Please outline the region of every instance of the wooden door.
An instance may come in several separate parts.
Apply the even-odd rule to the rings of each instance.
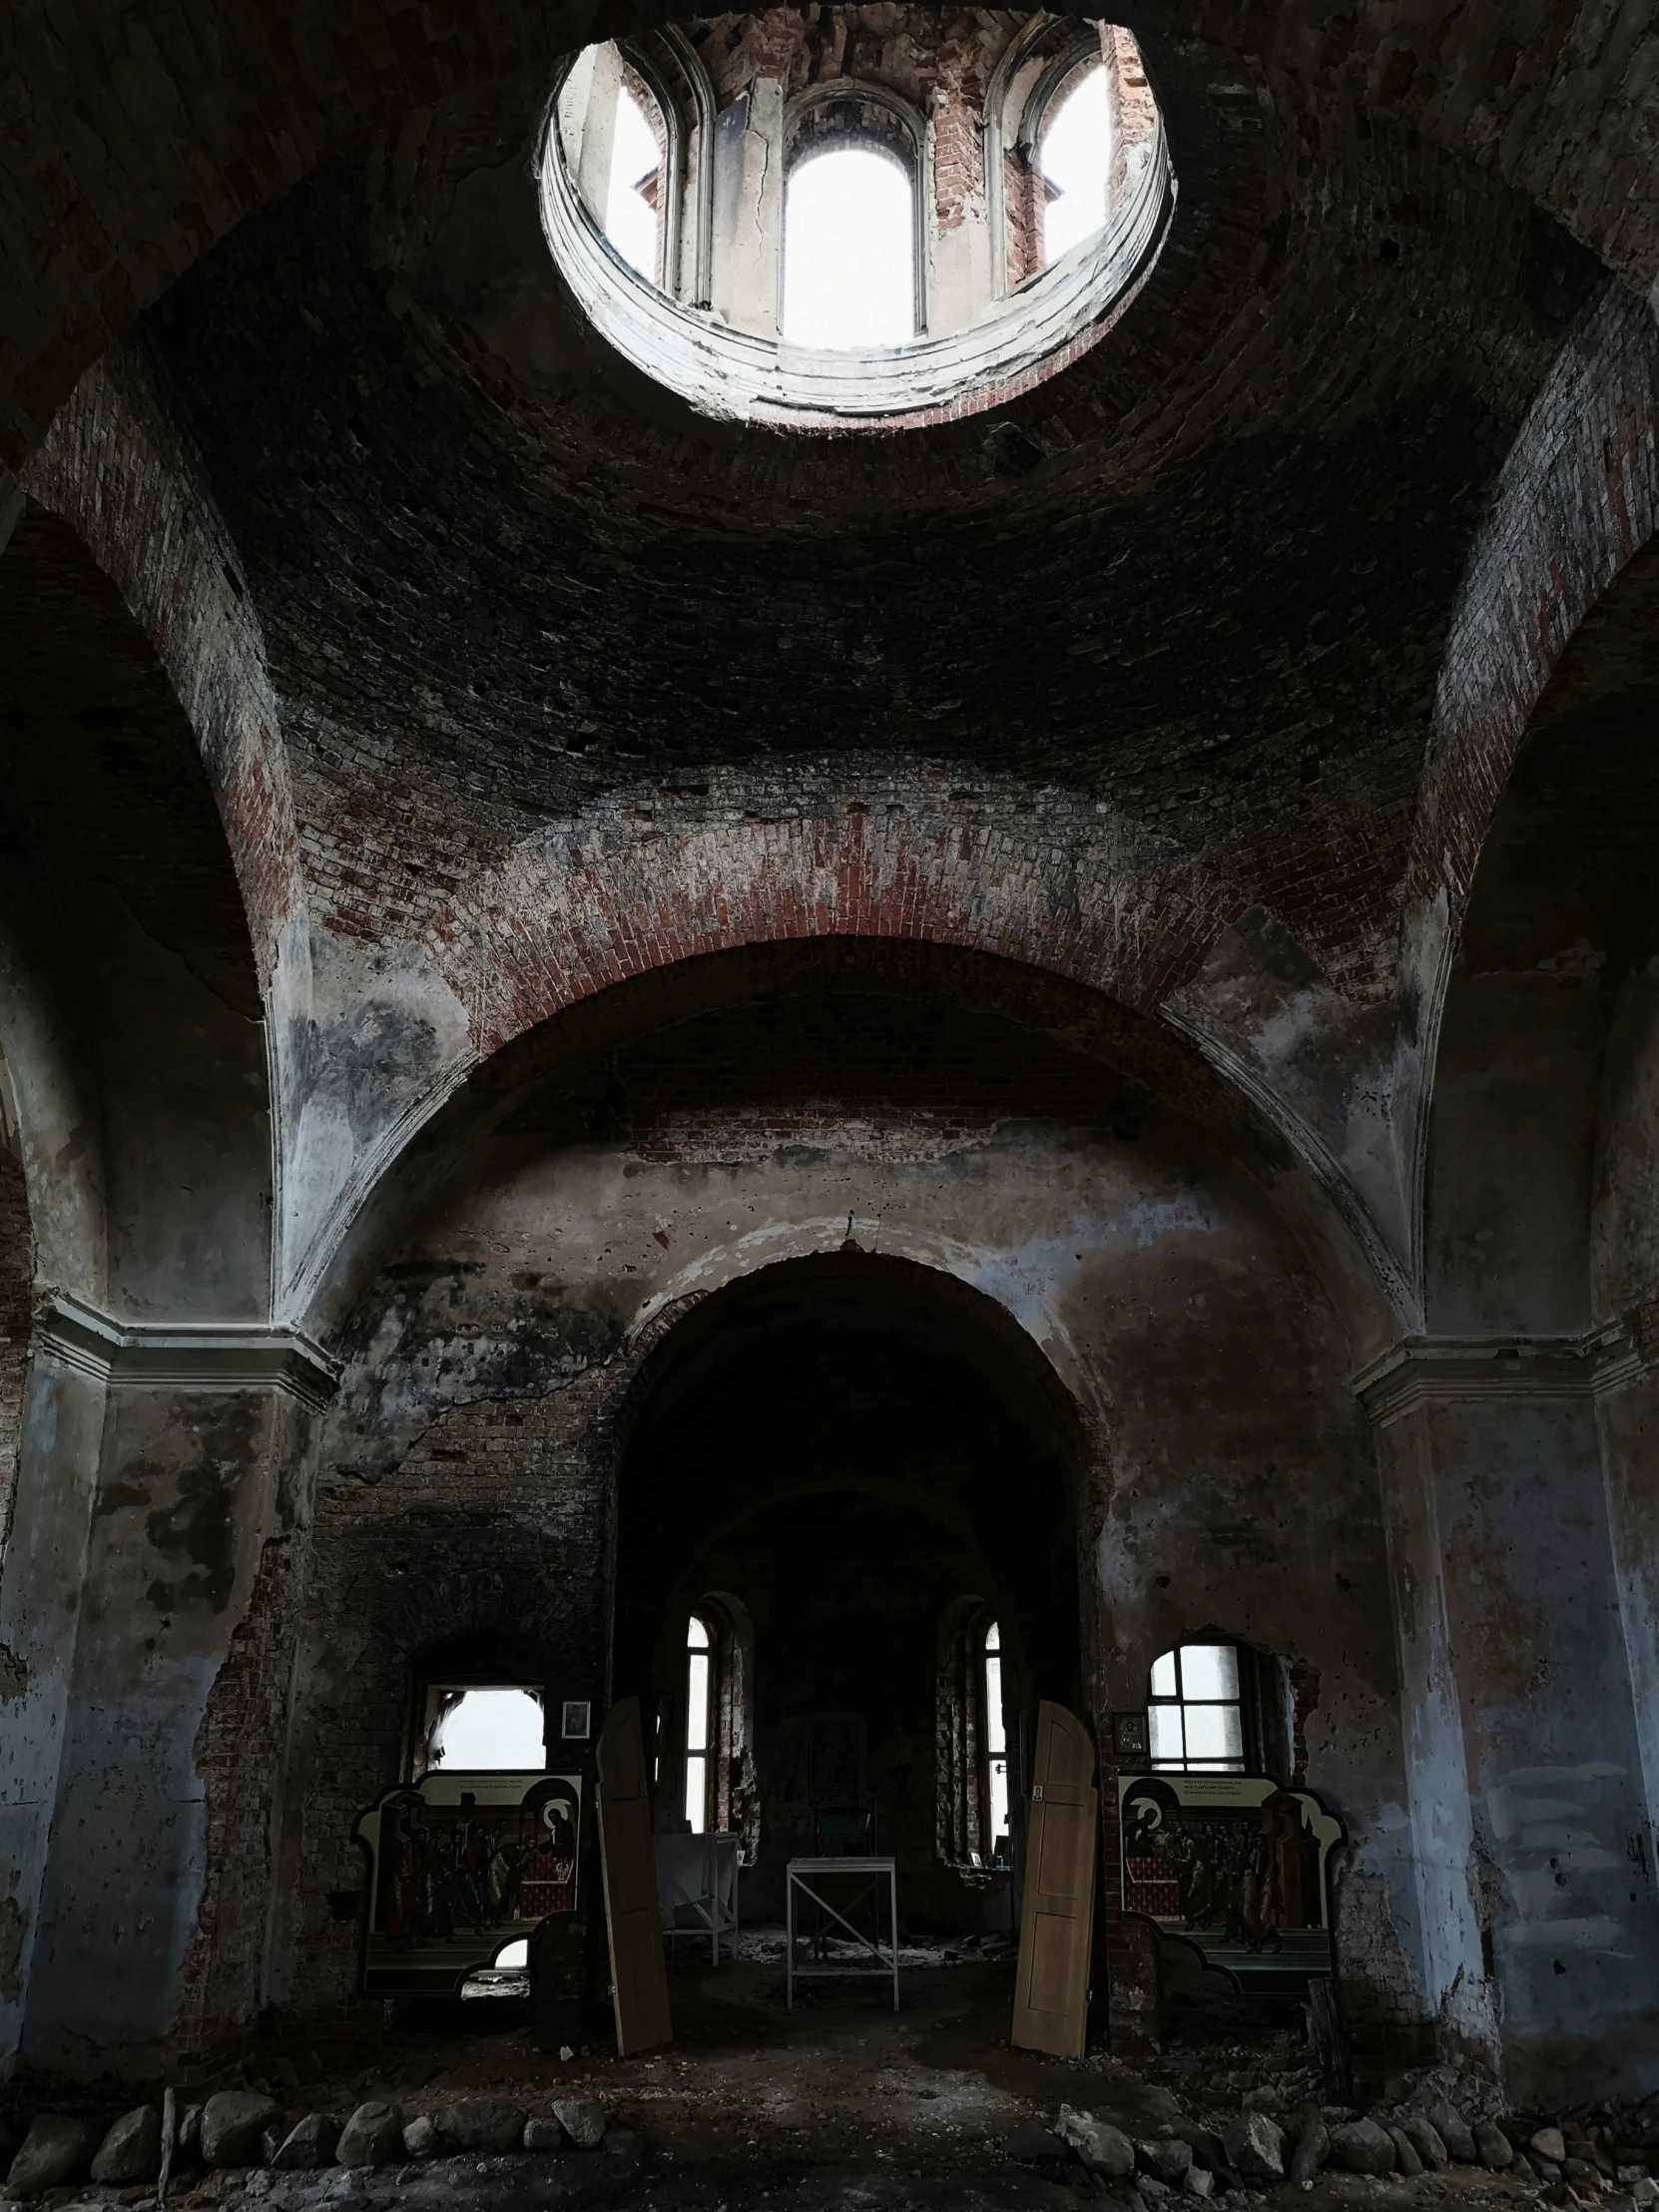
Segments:
[[[612,1705],[597,1741],[597,1801],[617,2044],[622,2056],[673,2040],[652,1833],[651,1811],[638,1698],[629,1698]]]
[[[1067,1710],[1044,1700],[1039,1707],[1025,1853],[1023,1905],[1011,2042],[1016,2046],[1076,2059],[1084,2056],[1098,1829],[1094,1747],[1083,1725]]]

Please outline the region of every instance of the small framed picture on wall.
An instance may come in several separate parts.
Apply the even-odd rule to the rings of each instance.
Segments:
[[[586,1741],[591,1735],[591,1700],[564,1700],[563,1705],[562,1735],[564,1740]]]
[[[1145,1710],[1131,1712],[1116,1712],[1113,1716],[1113,1751],[1118,1763],[1143,1763],[1149,1758],[1149,1738],[1148,1719]]]

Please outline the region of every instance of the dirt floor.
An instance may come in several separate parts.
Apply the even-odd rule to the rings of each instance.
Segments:
[[[756,1931],[718,1967],[685,1952],[669,1968],[676,2041],[669,2048],[623,2060],[607,2047],[561,2057],[539,2049],[528,2026],[491,2027],[489,2015],[515,2016],[511,2002],[478,1998],[461,2037],[394,2036],[371,2065],[309,2093],[329,2110],[381,2096],[413,2116],[468,2094],[501,2093],[538,2112],[556,2096],[595,2095],[611,2114],[620,2157],[461,2161],[350,2177],[256,2176],[276,2212],[340,2199],[414,2212],[439,2201],[514,2211],[555,2202],[723,2212],[764,2205],[883,2207],[1057,2208],[1143,2204],[1127,2187],[1107,2192],[1074,2164],[1032,2166],[1009,2156],[1007,2141],[1022,2121],[1053,2123],[1062,2101],[1106,2115],[1133,2137],[1151,2136],[1195,2115],[1236,2110],[1245,2091],[1292,2107],[1315,2093],[1300,2036],[1270,2029],[1233,2044],[1210,2039],[1175,2047],[1141,2068],[1100,2053],[1078,2063],[1015,2050],[1007,2044],[1015,1958],[1006,1941],[988,1940],[902,1959],[898,2012],[880,1980],[817,1983],[787,2009],[781,1932]],[[1402,2185],[1328,2174],[1295,2201],[1315,2212],[1344,2208],[1507,2203],[1523,2193],[1502,2177],[1463,2170]],[[183,2212],[224,2201],[226,2186],[214,2182],[183,2200]],[[1272,2200],[1235,2191],[1231,2205]]]
[[[178,2175],[165,2212],[1168,2212],[1205,2200],[1235,2211],[1294,2202],[1312,2212],[1386,2212],[1411,2206],[1498,2206],[1537,2196],[1537,2184],[1463,2167],[1404,2183],[1324,2172],[1308,2191],[1238,2186],[1214,2138],[1245,2103],[1287,2119],[1322,2102],[1297,2007],[1274,2019],[1230,2003],[1172,2033],[1159,2056],[1136,2066],[1102,2051],[1073,2063],[1009,2047],[1015,1953],[1006,1938],[972,1938],[949,1948],[901,1952],[899,2010],[880,1978],[816,1983],[787,2007],[782,1932],[757,1929],[717,1967],[688,1947],[670,1962],[674,2044],[623,2060],[608,2041],[565,2053],[541,2048],[522,1976],[482,1979],[475,1998],[424,2012],[399,2004],[375,2055],[282,2090],[250,2060],[245,2077],[270,2089],[292,2119],[309,2110],[343,2117],[360,2103],[383,2099],[410,2121],[473,2094],[508,2096],[529,2116],[570,2095],[597,2097],[611,2122],[602,2150],[463,2157],[299,2174],[248,2169]],[[1169,2136],[1211,2143],[1223,2172],[1209,2200],[1149,2181],[1105,2185],[1048,2136],[1063,2103],[1109,2120],[1138,2143]],[[34,2201],[47,2212],[155,2212],[155,2185],[117,2190],[80,2185]],[[28,2120],[14,2084],[14,2132]]]

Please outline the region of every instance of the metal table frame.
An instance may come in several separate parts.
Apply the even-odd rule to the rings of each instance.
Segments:
[[[899,2009],[895,1859],[891,1857],[816,1857],[791,1859],[787,1865],[787,1923],[788,2006],[793,2009],[796,1979],[891,1975],[893,2010]],[[797,1963],[797,1896],[811,1900],[870,1955],[871,1963]],[[864,1877],[864,1888],[847,1909],[853,1911],[866,1895],[876,1900],[874,1937],[860,1930],[813,1886],[830,1875]],[[887,1888],[890,1942],[884,1949],[880,1937],[879,1892],[883,1878]]]
[[[713,1831],[694,1838],[656,1838],[652,1840],[659,1860],[659,1890],[662,1886],[661,1845],[688,1843],[702,1848],[687,1855],[702,1859],[704,1870],[704,1891],[702,1897],[684,1897],[665,1909],[664,1942],[682,1936],[711,1941],[711,1964],[719,1966],[722,1936],[728,1937],[728,1947],[735,1952],[740,1927],[738,1880],[741,1870],[741,1839],[735,1832]],[[690,1928],[676,1927],[668,1916],[682,1904],[692,1913],[699,1925]],[[722,1899],[722,1875],[730,1872],[730,1907]]]

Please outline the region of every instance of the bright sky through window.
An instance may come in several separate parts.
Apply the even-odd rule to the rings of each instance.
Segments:
[[[914,216],[910,180],[895,162],[866,148],[848,146],[805,160],[790,177],[785,208],[785,279],[782,333],[787,343],[839,350],[901,344],[914,337]]]
[[[1045,180],[1062,195],[1047,206],[1042,217],[1045,266],[1102,228],[1106,220],[1106,195],[1111,156],[1107,74],[1103,67],[1090,67],[1061,102],[1041,140],[1041,167]]]
[[[711,1640],[707,1624],[694,1614],[688,1624],[687,1742],[685,1812],[692,1834],[703,1834],[708,1830],[708,1771],[711,1746]]]
[[[989,1834],[987,1841],[993,1852],[999,1839],[1009,1835],[1008,1770],[1002,1691],[999,1624],[992,1622],[985,1632],[986,1701],[985,1706],[985,1741],[987,1760]]]
[[[661,162],[657,141],[639,103],[625,86],[618,91],[604,230],[621,257],[649,280],[656,280],[658,216],[636,189],[657,171]]]
[[[462,1770],[540,1771],[544,1765],[544,1723],[541,1702],[523,1689],[469,1689],[440,1721],[431,1750],[431,1765]]]

